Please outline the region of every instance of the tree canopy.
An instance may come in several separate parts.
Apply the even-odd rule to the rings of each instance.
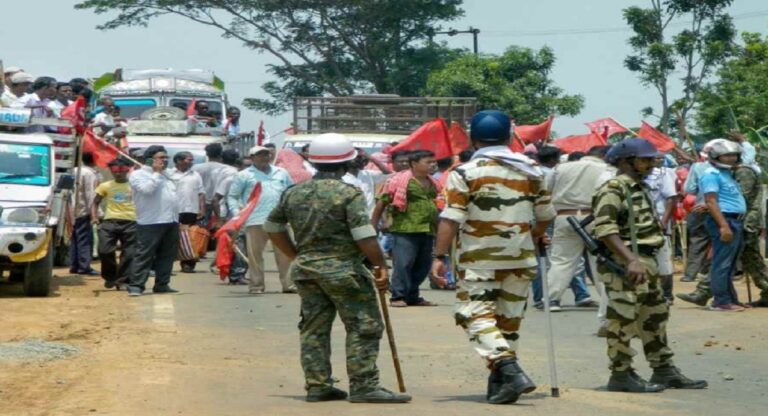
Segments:
[[[432,43],[429,39],[441,23],[462,16],[461,0],[154,0],[83,0],[75,8],[93,10],[96,14],[117,13],[97,28],[104,30],[130,26],[146,26],[155,18],[166,15],[181,16],[191,21],[218,29],[224,37],[238,40],[250,49],[271,54],[280,62],[267,69],[277,78],[262,86],[272,99],[246,99],[244,105],[271,114],[284,113],[296,95],[347,95],[357,93],[392,93],[407,96],[416,95],[426,82],[428,74],[459,54],[441,44]]]
[[[724,11],[734,0],[650,0],[651,8],[631,7],[624,9],[624,18],[635,34],[628,40],[633,52],[624,61],[626,68],[637,74],[642,83],[655,88],[659,94],[661,101],[660,128],[666,132],[670,127],[670,113],[677,110],[684,121],[689,111],[695,106],[700,88],[708,77],[734,50],[734,38],[736,33],[731,17]],[[682,72],[683,95],[675,100],[670,94],[669,85],[670,77],[677,71]],[[688,27],[670,36],[670,25],[677,19],[688,19]]]
[[[768,130],[768,37],[762,39],[759,33],[743,33],[742,37],[744,45],[738,49],[738,53],[718,70],[716,80],[702,89],[696,115],[697,128],[710,137],[722,137],[732,130]]]
[[[460,96],[477,97],[479,109],[498,109],[508,112],[515,120],[517,124],[539,124],[551,114],[576,116],[584,106],[584,98],[579,95],[566,95],[549,77],[555,62],[555,57],[551,48],[545,47],[537,51],[528,48],[512,46],[500,55],[482,55],[466,54],[446,64],[444,68],[435,71],[429,75],[424,94],[436,96]]]

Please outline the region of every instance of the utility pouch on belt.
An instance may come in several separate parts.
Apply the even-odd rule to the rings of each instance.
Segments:
[[[623,266],[613,260],[610,256],[610,252],[606,246],[601,242],[596,240],[590,236],[585,227],[594,220],[594,215],[589,215],[580,222],[576,217],[572,216],[567,217],[567,221],[584,243],[588,252],[596,257],[596,262],[600,265],[604,265],[614,273],[622,276],[626,275],[626,271]]]

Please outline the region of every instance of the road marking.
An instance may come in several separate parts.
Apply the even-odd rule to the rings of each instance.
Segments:
[[[172,297],[167,295],[156,295],[152,296],[153,302],[153,314],[152,319],[153,323],[163,326],[176,326],[174,305]]]

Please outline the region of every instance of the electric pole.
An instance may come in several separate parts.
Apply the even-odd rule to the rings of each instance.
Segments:
[[[468,30],[464,30],[462,31],[454,29],[451,29],[447,31],[443,31],[433,32],[432,35],[439,34],[445,34],[451,36],[455,36],[459,34],[473,34],[473,50],[475,55],[479,54],[478,53],[478,34],[480,33],[480,29],[474,28],[470,26]],[[431,41],[432,36],[430,36]]]

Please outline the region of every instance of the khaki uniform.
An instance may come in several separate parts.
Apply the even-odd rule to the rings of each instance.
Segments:
[[[672,364],[673,353],[667,344],[666,326],[669,316],[669,308],[661,290],[655,253],[664,243],[662,229],[654,210],[647,186],[623,174],[602,185],[593,199],[594,225],[594,236],[598,239],[617,233],[627,246],[631,248],[631,237],[628,202],[632,204],[635,215],[635,234],[640,260],[648,270],[648,281],[636,286],[624,276],[617,275],[604,267],[600,267],[600,277],[605,284],[609,299],[607,317],[609,368],[614,371],[624,371],[632,369],[632,359],[636,353],[630,346],[631,338],[638,337],[642,340],[645,357],[653,368]],[[624,259],[615,259],[621,263]]]
[[[456,323],[464,328],[477,352],[490,364],[504,358],[515,358],[520,325],[523,318],[531,280],[535,279],[537,262],[530,226],[535,222],[553,220],[555,213],[541,177],[531,176],[500,160],[476,156],[473,160],[458,167],[450,173],[446,185],[446,207],[440,217],[461,224],[458,249],[458,264],[460,281],[457,288],[457,299],[454,310]]]
[[[322,389],[332,386],[330,335],[337,312],[344,324],[347,334],[346,344],[347,368],[352,395],[361,394],[376,389],[379,385],[379,371],[376,364],[383,327],[371,275],[363,265],[364,256],[355,241],[377,236],[367,214],[365,198],[360,190],[341,181],[342,178],[321,172],[312,180],[293,186],[285,191],[278,206],[272,211],[263,229],[268,232],[282,232],[289,223],[294,233],[298,255],[291,267],[290,274],[301,298],[301,320],[300,325],[301,361],[305,376],[307,390]]]

